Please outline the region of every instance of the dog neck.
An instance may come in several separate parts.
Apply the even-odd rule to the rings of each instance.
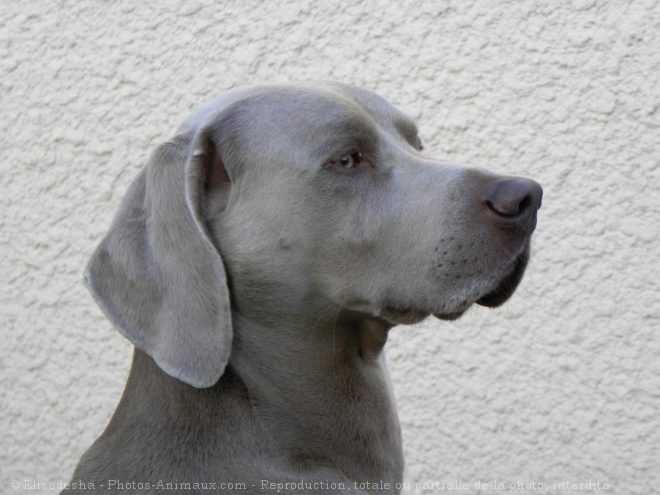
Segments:
[[[332,479],[376,487],[367,493],[394,493],[396,484],[402,481],[403,464],[400,431],[382,351],[390,326],[380,320],[359,318],[352,314],[333,308],[314,321],[296,320],[289,315],[287,325],[262,325],[234,315],[234,341],[230,362],[217,385],[203,389],[194,388],[164,373],[148,355],[136,349],[126,389],[107,429],[85,456],[91,461],[98,453],[122,452],[111,459],[98,459],[98,465],[112,466],[112,473],[153,472],[153,466],[140,466],[141,459],[153,457],[156,451],[161,457],[157,464],[174,478],[214,479],[219,476],[238,480],[247,476],[243,466],[260,464],[255,460],[263,457],[265,465],[280,465],[280,472],[288,472],[292,477]],[[194,471],[176,472],[182,450],[194,457],[186,465],[194,467]],[[269,477],[263,473],[253,473],[254,484]],[[227,458],[228,445],[232,446],[232,459]],[[97,462],[80,463],[92,468]],[[76,473],[83,480],[83,471]]]

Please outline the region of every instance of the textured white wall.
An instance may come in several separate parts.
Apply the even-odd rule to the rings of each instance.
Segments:
[[[491,481],[545,484],[550,493],[588,493],[577,490],[552,491],[552,482],[598,482],[611,484],[595,493],[650,494],[660,486],[660,76],[660,6],[656,0],[460,1],[396,2],[276,1],[24,1],[6,0],[0,16],[1,317],[0,492],[11,493],[10,480],[67,481],[80,455],[103,429],[121,395],[132,349],[110,326],[81,284],[82,267],[106,229],[129,181],[142,166],[152,147],[168,137],[190,109],[236,84],[333,78],[375,90],[417,118],[428,152],[440,158],[533,177],[546,188],[531,265],[519,293],[501,310],[474,309],[458,323],[431,322],[393,330],[387,351],[404,432],[408,483],[462,480],[471,486],[459,493],[477,493],[476,481],[491,482],[485,493],[500,493]]]

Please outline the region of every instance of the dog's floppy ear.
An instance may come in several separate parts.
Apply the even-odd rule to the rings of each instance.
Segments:
[[[146,166],[131,185],[107,234],[92,256],[85,273],[85,282],[98,304],[115,327],[138,348],[149,354],[163,371],[195,387],[208,387],[217,382],[228,362],[232,340],[230,301],[225,272],[219,252],[211,240],[202,215],[210,180],[217,182],[214,194],[228,194],[228,188],[217,187],[224,181],[228,187],[230,182],[213,142],[205,131],[176,137],[155,150]]]

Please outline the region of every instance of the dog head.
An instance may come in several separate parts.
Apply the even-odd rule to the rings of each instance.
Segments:
[[[321,301],[391,324],[414,323],[432,314],[444,319],[455,319],[474,303],[494,307],[509,299],[524,274],[542,191],[536,182],[448,164],[432,159],[424,152],[414,123],[397,109],[371,92],[343,85],[321,84],[298,87],[271,86],[235,90],[193,113],[171,141],[160,146],[130,188],[110,230],[89,262],[85,279],[93,295],[110,320],[136,346],[151,355],[164,371],[196,387],[210,386],[220,378],[231,352],[232,312],[262,323],[306,311]]]

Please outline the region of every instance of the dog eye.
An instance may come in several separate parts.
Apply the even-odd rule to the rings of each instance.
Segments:
[[[338,154],[328,160],[324,165],[325,168],[329,168],[344,173],[353,173],[368,169],[376,170],[376,167],[371,157],[368,153],[366,155],[361,152],[354,149],[354,150]]]
[[[363,158],[361,152],[351,152],[353,153],[346,154],[340,157],[337,163],[344,168],[353,168],[357,166],[361,162]]]

